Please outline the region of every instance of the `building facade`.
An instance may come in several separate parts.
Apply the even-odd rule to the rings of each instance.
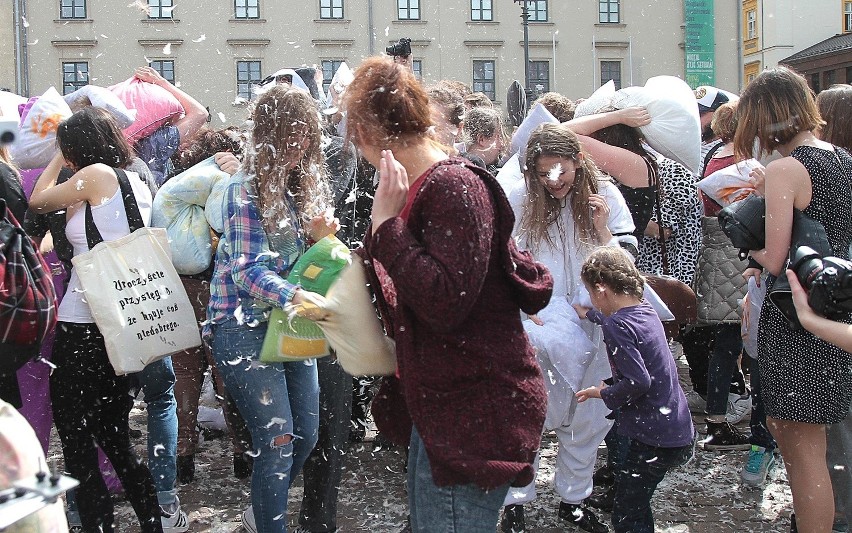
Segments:
[[[852,32],[852,0],[812,0],[805,2],[798,0],[742,0],[741,20],[743,56],[743,77],[746,84],[750,81],[763,69],[777,66],[785,59],[835,35]]]
[[[524,80],[524,46],[520,2],[507,0],[310,0],[306,2],[255,0],[137,0],[133,3],[83,0],[24,0],[28,17],[26,45],[28,93],[39,94],[52,85],[64,93],[88,83],[105,86],[127,79],[138,65],[150,64],[210,109],[214,126],[240,123],[245,117],[246,100],[252,98],[251,86],[280,68],[307,65],[322,69],[326,83],[343,60],[353,69],[364,57],[380,53],[400,37],[411,37],[415,72],[427,83],[443,79],[459,79],[502,103],[512,80]],[[685,0],[530,0],[529,41],[531,89],[536,92],[555,90],[573,98],[585,97],[602,83],[614,78],[617,85],[643,84],[648,77],[664,74],[685,76]],[[736,35],[740,0],[715,0],[712,47],[716,86],[737,91],[741,72]],[[700,1],[713,7],[713,0],[686,0]]]

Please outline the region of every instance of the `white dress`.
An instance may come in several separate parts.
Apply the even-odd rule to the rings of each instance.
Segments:
[[[522,213],[527,194],[525,182],[516,180],[507,194],[516,216],[515,234],[520,248],[530,250],[538,261],[548,267],[554,280],[554,289],[550,304],[537,315],[544,323],[541,327],[528,319],[524,319],[524,327],[536,352],[549,394],[545,428],[555,430],[560,442],[554,482],[562,500],[569,503],[579,503],[591,493],[593,468],[598,447],[612,424],[605,418],[609,411],[601,401],[591,400],[578,405],[574,397],[577,390],[596,385],[612,375],[600,327],[578,317],[570,304],[575,303],[590,305],[589,298],[580,278],[580,272],[583,262],[596,246],[576,238],[572,211],[569,204],[561,211],[562,235],[554,222],[548,230],[553,246],[543,242],[539,247],[531,246],[521,225]],[[624,234],[608,244],[617,245],[619,240],[636,245],[633,220],[621,194],[611,182],[601,180],[598,193],[604,196],[610,208],[608,227],[613,234]],[[535,499],[534,485],[520,490],[511,489],[505,504],[523,503]]]

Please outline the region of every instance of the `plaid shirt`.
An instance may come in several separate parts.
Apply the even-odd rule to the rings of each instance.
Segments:
[[[239,172],[230,179],[225,196],[227,215],[217,251],[213,277],[211,281],[211,296],[208,306],[205,334],[210,333],[210,325],[221,323],[234,316],[239,323],[253,327],[262,321],[266,321],[273,307],[284,307],[292,298],[298,286],[286,281],[286,277],[298,257],[304,252],[305,242],[293,198],[287,192],[286,203],[289,216],[271,238],[273,246],[263,226],[256,203],[257,195],[254,189],[254,177]]]

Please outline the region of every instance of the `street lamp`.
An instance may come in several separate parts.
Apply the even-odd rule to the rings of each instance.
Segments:
[[[529,21],[529,4],[528,0],[512,0],[521,5],[522,13],[521,15],[524,33],[524,63],[525,85],[525,92],[528,97],[531,96],[530,79],[529,43],[528,25]]]

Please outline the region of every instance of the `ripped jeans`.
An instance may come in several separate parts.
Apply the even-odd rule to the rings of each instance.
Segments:
[[[287,531],[287,513],[288,491],[294,477],[297,476],[317,441],[319,418],[319,390],[316,361],[270,364],[260,363],[259,356],[267,329],[266,322],[254,328],[238,324],[234,318],[213,326],[212,352],[228,392],[233,398],[251,434],[255,454],[251,498],[257,529],[266,533],[283,533]]]

